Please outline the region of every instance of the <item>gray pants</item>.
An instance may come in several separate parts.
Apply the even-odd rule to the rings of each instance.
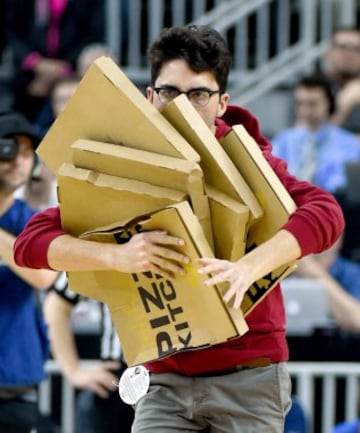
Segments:
[[[135,419],[132,429],[132,433],[161,433],[194,432],[223,433],[283,433],[285,415],[291,406],[291,382],[285,363],[279,363],[265,367],[244,369],[234,373],[218,376],[192,378],[174,374],[151,375],[151,385],[148,393],[137,402],[135,413]]]

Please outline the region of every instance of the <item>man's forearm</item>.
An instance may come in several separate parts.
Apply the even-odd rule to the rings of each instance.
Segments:
[[[67,378],[71,380],[71,374],[79,368],[80,361],[71,324],[71,317],[72,305],[68,303],[53,292],[50,292],[45,299],[44,304],[44,311],[45,319],[48,325],[49,333],[53,355],[59,363],[62,370],[67,377]]]
[[[57,277],[57,273],[53,271],[47,270],[37,270],[21,267],[15,264],[13,256],[13,248],[15,241],[15,236],[7,232],[0,228],[0,259],[16,274],[25,281],[36,289],[41,290],[45,290],[54,283]]]
[[[360,330],[360,305],[359,301],[349,294],[328,272],[324,272],[319,279],[327,288],[330,310],[336,321],[340,327],[348,331],[357,332]]]
[[[262,244],[242,258],[240,261],[246,261],[248,268],[253,269],[253,276],[255,281],[279,267],[295,260],[301,256],[301,249],[295,237],[288,230],[281,230],[267,241]]]
[[[156,272],[166,277],[171,277],[184,274],[183,265],[189,263],[189,259],[175,248],[184,245],[184,241],[177,237],[172,236],[161,230],[155,230],[134,235],[127,243],[123,244],[104,243],[84,240],[67,235],[58,236],[51,241],[47,250],[47,260],[52,269],[74,271],[99,270],[112,270],[129,273],[151,271]]]
[[[63,235],[55,238],[50,244],[47,253],[48,263],[52,269],[70,271],[104,270],[111,269],[111,252],[115,247],[119,247],[119,254],[122,246],[120,246],[78,239],[68,235]]]

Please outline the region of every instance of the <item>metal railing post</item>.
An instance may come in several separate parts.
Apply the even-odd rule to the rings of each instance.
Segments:
[[[121,59],[120,47],[122,42],[121,37],[121,33],[120,29],[121,23],[121,6],[122,0],[105,0],[105,42],[112,50],[116,58],[120,61]]]

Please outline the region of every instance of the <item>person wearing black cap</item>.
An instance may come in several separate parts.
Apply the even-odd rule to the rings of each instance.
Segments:
[[[0,432],[13,433],[28,433],[36,424],[38,414],[36,388],[39,382],[45,378],[44,365],[48,355],[48,346],[45,326],[37,306],[34,290],[45,290],[54,283],[57,277],[57,272],[46,270],[36,270],[18,267],[14,262],[12,250],[15,239],[30,218],[36,211],[23,200],[15,198],[15,192],[30,179],[35,163],[35,150],[40,141],[34,133],[30,124],[23,116],[13,112],[0,114],[0,311]]]
[[[40,140],[34,129],[24,116],[19,113],[12,111],[0,113],[0,161],[10,161],[15,160],[20,146],[19,144],[25,136],[25,140],[29,142],[29,145],[34,151],[37,147]]]

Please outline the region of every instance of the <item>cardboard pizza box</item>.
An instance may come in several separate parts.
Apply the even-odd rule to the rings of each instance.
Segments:
[[[83,234],[81,238],[91,240],[121,244],[126,242],[136,233],[160,228],[169,231],[185,240],[185,246],[177,248],[192,260],[185,268],[186,272],[184,276],[168,279],[150,272],[130,274],[112,271],[69,272],[69,284],[72,290],[107,304],[120,339],[128,365],[134,365],[166,357],[180,351],[191,350],[223,342],[243,334],[248,330],[241,310],[235,310],[230,313],[228,307],[222,302],[218,287],[210,287],[203,284],[205,277],[197,273],[196,258],[213,255],[200,225],[189,204],[185,201],[146,215],[135,220],[100,228]]]
[[[63,228],[74,236],[78,236],[86,231],[91,230],[97,227],[113,223],[115,221],[121,221],[161,209],[169,205],[186,200],[186,193],[137,181],[98,173],[94,171],[74,167],[70,164],[63,164],[58,171],[57,177],[58,185],[58,197]]]
[[[210,205],[211,218],[214,242],[214,253],[217,258],[233,261],[240,259],[245,253],[247,236],[250,220],[250,211],[248,207],[244,205],[213,187],[206,185],[206,193],[208,197]]]
[[[203,170],[206,183],[216,188],[224,193],[246,205],[250,209],[251,215],[251,219],[259,219],[263,214],[263,210],[256,197],[238,169],[216,138],[214,134],[206,124],[198,112],[193,106],[185,95],[180,95],[168,104],[162,109],[162,113],[196,151],[200,156],[200,165]]]
[[[185,160],[119,145],[80,139],[71,145],[73,164],[78,167],[95,171],[104,174],[141,181],[150,184],[164,187],[187,193],[194,212],[203,228],[209,244],[213,249],[213,243],[209,203],[205,191],[203,173],[198,163],[191,161]]]
[[[79,138],[125,145],[131,147],[147,150],[162,154],[199,162],[200,158],[194,150],[176,130],[159,112],[127,77],[110,57],[99,57],[89,68],[63,110],[52,125],[39,146],[38,153],[48,166],[55,172],[63,162],[72,163],[70,145]]]
[[[247,251],[251,250],[272,237],[287,222],[289,217],[296,209],[295,203],[262,153],[258,145],[253,138],[242,125],[232,126],[232,131],[219,140],[224,149],[234,163],[253,192],[265,213],[249,227],[247,238]],[[257,282],[247,291],[241,306],[245,316],[264,298],[279,281],[292,272],[295,268],[297,262],[293,261],[273,271]]]

